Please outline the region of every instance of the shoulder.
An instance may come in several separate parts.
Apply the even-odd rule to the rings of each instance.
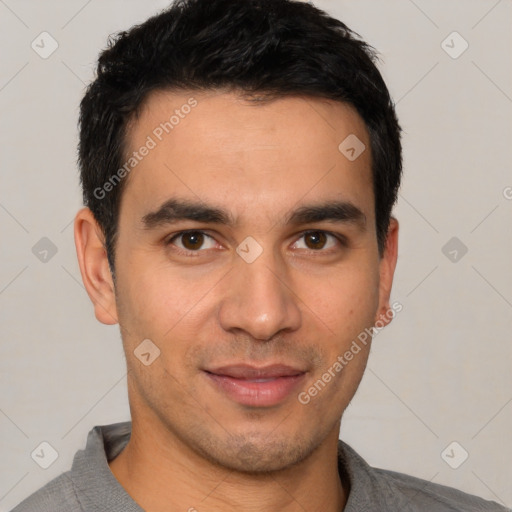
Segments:
[[[109,425],[96,426],[89,432],[85,448],[78,450],[75,454],[71,469],[59,475],[20,503],[10,512],[80,512],[94,510],[123,510],[124,512],[141,511],[140,507],[133,501],[116,479],[109,469],[108,461],[117,456],[127,443],[131,433],[131,422],[123,422]]]
[[[398,472],[376,468],[372,468],[377,478],[381,480],[384,485],[394,488],[404,496],[411,505],[411,510],[424,510],[444,512],[453,512],[457,511],[472,512],[510,512],[511,509],[506,508],[493,501],[489,501],[474,495],[466,493],[454,488],[439,484]]]
[[[11,512],[82,512],[82,508],[76,495],[73,483],[70,477],[69,471],[60,475],[29,496],[13,509]]]
[[[444,485],[434,483],[426,480],[402,473],[370,466],[354,449],[340,440],[338,456],[340,474],[350,481],[350,490],[347,503],[346,512],[356,512],[360,510],[379,510],[379,512],[394,512],[398,510],[402,512],[512,512],[512,509],[508,509],[493,501],[488,501],[481,498]]]

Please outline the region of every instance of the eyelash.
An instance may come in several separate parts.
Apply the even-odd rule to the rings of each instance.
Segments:
[[[309,230],[301,233],[300,237],[297,240],[304,237],[309,234],[316,233],[322,233],[335,239],[343,249],[349,246],[346,239],[343,235],[324,230]],[[186,230],[175,233],[165,240],[165,246],[173,246],[174,241],[181,236],[191,233],[198,233],[214,240],[214,237],[202,230]],[[206,251],[200,249],[195,251],[182,249],[178,247],[174,246],[173,250],[179,254],[188,257],[196,257],[200,256],[200,253]],[[309,253],[331,254],[337,248],[332,248],[327,250],[318,249],[318,250],[311,249],[307,250]]]

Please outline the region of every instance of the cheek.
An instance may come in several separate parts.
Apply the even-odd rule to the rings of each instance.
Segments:
[[[173,390],[170,394],[176,402],[186,402],[186,397],[182,396],[182,389],[187,389],[188,377],[193,370],[188,363],[187,353],[199,337],[200,322],[198,316],[203,315],[201,297],[205,294],[196,288],[189,293],[189,288],[175,279],[171,280],[158,272],[132,272],[125,274],[130,277],[119,283],[119,293],[121,305],[118,309],[123,341],[128,365],[136,376],[135,380],[138,384],[140,393],[150,400],[163,404],[169,400],[169,394],[161,393],[162,388]],[[158,357],[148,366],[142,365],[136,356],[136,352],[142,341],[148,339],[159,349]]]
[[[120,323],[124,323],[125,329],[136,331],[137,335],[161,337],[173,324],[174,320],[180,316],[180,311],[187,306],[187,288],[180,283],[179,271],[170,267],[163,248],[157,245],[143,244],[121,226],[119,232],[118,243],[116,253],[116,267],[118,278],[118,302],[121,302]]]
[[[370,267],[360,268],[353,266],[347,266],[329,274],[329,276],[315,280],[308,279],[304,281],[298,294],[306,306],[305,311],[309,310],[338,338],[346,339],[349,335],[357,335],[360,330],[373,324],[373,320],[378,307],[379,297],[379,291],[378,287],[379,281],[378,270]]]
[[[150,338],[163,347],[172,339],[197,339],[197,329],[204,323],[205,309],[211,304],[213,289],[217,278],[211,274],[193,278],[159,263],[138,261],[134,258],[120,273],[118,300],[119,323],[124,327],[134,344],[138,338]]]
[[[378,307],[378,274],[369,270],[361,273],[354,271],[331,281],[313,300],[320,321],[312,316],[311,332],[312,338],[317,340],[318,349],[322,356],[322,364],[313,375],[305,392],[316,398],[310,401],[318,414],[325,414],[325,408],[328,407],[333,417],[345,409],[358,386],[365,369],[371,343],[370,329],[373,325],[375,314]],[[323,327],[324,336],[318,336],[321,325],[329,326],[329,330]]]

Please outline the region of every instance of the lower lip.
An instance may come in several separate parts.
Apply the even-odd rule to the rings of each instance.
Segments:
[[[305,373],[293,376],[278,377],[263,381],[247,380],[218,375],[206,372],[207,377],[214,383],[216,387],[234,401],[244,405],[259,407],[267,407],[276,405],[284,400],[298,387],[305,377]]]

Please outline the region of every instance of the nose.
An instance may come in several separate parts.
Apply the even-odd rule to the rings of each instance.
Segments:
[[[265,250],[254,262],[248,263],[241,258],[237,257],[234,263],[234,267],[228,275],[224,284],[226,292],[220,306],[219,317],[220,324],[224,330],[237,333],[241,331],[257,340],[268,341],[282,331],[284,332],[297,330],[301,325],[301,312],[298,306],[299,298],[295,295],[283,262]]]

